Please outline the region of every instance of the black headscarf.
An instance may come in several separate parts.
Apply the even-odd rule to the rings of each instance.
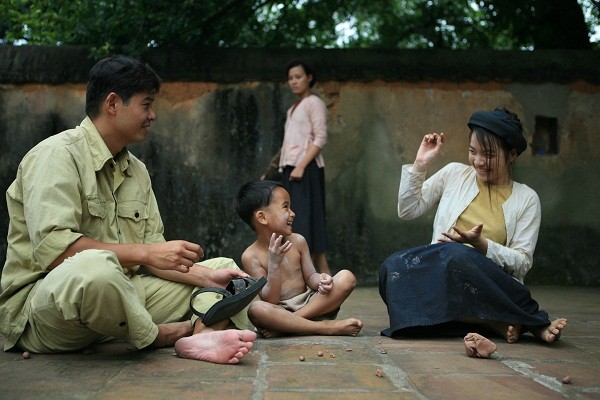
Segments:
[[[480,110],[473,113],[468,122],[468,127],[472,130],[477,126],[482,127],[494,133],[503,139],[516,150],[518,156],[527,148],[527,141],[522,132],[521,124],[518,119],[501,109],[497,109],[493,111]]]

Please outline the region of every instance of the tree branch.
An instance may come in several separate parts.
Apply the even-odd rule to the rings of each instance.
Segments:
[[[231,11],[238,6],[242,6],[247,0],[231,0],[229,3],[202,22],[199,26],[201,30],[205,30],[207,28],[216,21],[224,17]],[[248,10],[249,15],[253,14],[257,9],[269,3],[275,2],[275,0],[264,0]]]

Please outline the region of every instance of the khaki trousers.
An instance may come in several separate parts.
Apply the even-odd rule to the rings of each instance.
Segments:
[[[40,353],[50,353],[81,350],[93,343],[119,339],[132,343],[137,348],[148,347],[158,335],[157,324],[183,321],[189,319],[193,324],[198,318],[192,315],[189,305],[191,295],[197,288],[190,285],[169,281],[150,275],[126,276],[114,253],[102,250],[86,250],[66,260],[54,269],[40,282],[31,298],[31,309],[27,325],[17,344],[20,349]],[[194,307],[201,312],[205,312],[215,303],[221,299],[222,295],[210,294],[195,296]],[[202,266],[214,269],[229,268],[239,269],[233,260],[226,258],[216,258],[200,262]],[[252,329],[245,309],[230,319],[239,329]]]

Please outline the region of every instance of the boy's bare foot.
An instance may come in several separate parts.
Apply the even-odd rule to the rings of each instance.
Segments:
[[[464,337],[465,349],[468,356],[470,357],[489,358],[491,354],[495,352],[497,348],[496,344],[491,341],[483,336],[479,334],[475,333],[469,333]]]
[[[553,343],[559,339],[562,331],[567,325],[567,318],[560,318],[553,321],[548,325],[541,328],[533,329],[529,329],[532,334],[539,339],[547,343]]]
[[[264,337],[266,339],[277,337],[282,335],[281,334],[277,332],[269,330],[269,329],[257,327],[257,329],[258,333]]]
[[[330,325],[328,331],[328,335],[336,335],[355,336],[359,333],[362,328],[363,324],[360,320],[353,318],[342,320],[322,321]]]
[[[175,351],[179,357],[211,362],[221,364],[237,364],[243,356],[249,352],[253,345],[253,342],[256,338],[256,333],[249,330],[234,330],[230,330],[201,333],[179,339],[175,344]]]

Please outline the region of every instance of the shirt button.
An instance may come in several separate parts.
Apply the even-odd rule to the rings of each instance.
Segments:
[[[139,212],[137,212],[134,214],[135,218],[139,218],[140,215]]]

